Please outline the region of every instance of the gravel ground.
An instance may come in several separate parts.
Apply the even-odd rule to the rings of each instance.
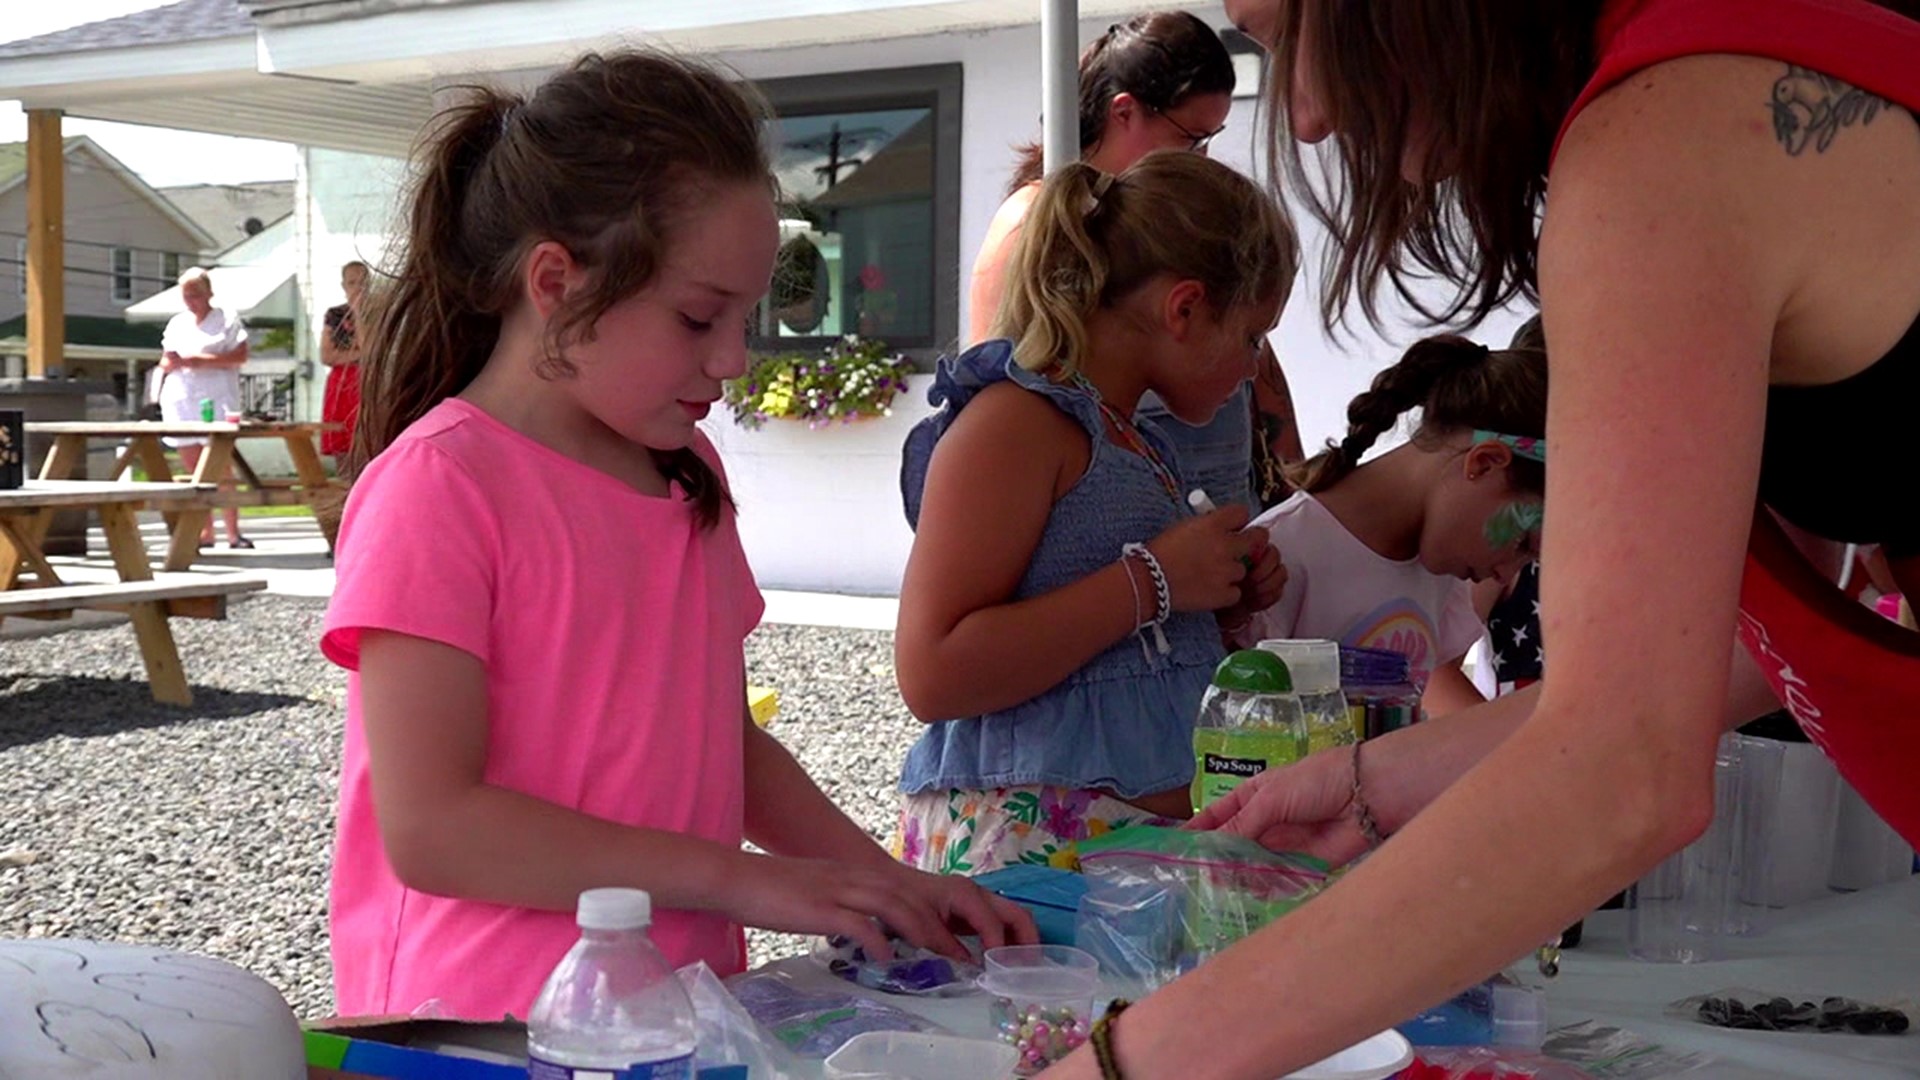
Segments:
[[[332,1012],[324,910],[346,679],[314,649],[324,603],[263,596],[234,604],[226,622],[179,620],[173,624],[197,699],[190,709],[158,705],[149,698],[131,631],[124,625],[0,643],[0,889],[0,937],[69,936],[158,944],[232,960],[275,983],[303,1018]],[[894,828],[898,766],[918,729],[894,690],[889,633],[771,625],[747,642],[753,681],[781,689],[781,711],[773,729],[836,801],[878,838]],[[755,962],[793,950],[797,940],[755,932],[750,941]]]

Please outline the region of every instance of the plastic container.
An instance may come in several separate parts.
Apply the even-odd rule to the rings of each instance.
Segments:
[[[201,420],[205,422],[213,422],[216,418],[216,402],[210,398],[203,398],[199,403],[199,412]]]
[[[1308,732],[1287,665],[1278,656],[1262,650],[1243,650],[1228,655],[1217,668],[1203,699],[1192,737],[1196,769],[1189,793],[1195,813],[1257,774],[1298,761],[1307,752]]]
[[[1543,1044],[1548,1028],[1546,995],[1541,989],[1519,983],[1500,981],[1491,985],[1492,1024],[1491,1044],[1499,1046],[1538,1050]]]
[[[1404,654],[1389,650],[1342,646],[1339,651],[1341,686],[1348,705],[1351,723],[1358,738],[1372,738],[1416,723],[1423,719],[1420,688],[1412,682],[1409,660]]]
[[[990,996],[990,1014],[999,1038],[1017,1052],[1016,1075],[1027,1076],[1039,1072],[1086,1042],[1093,1023],[1093,1003],[1099,980],[1099,965],[1093,956],[1074,947],[1056,945],[1006,946],[987,951],[981,986]]]
[[[857,1036],[824,1060],[824,1074],[827,1080],[1002,1080],[1011,1074],[1020,1055],[1012,1046],[997,1042],[945,1035],[898,1032],[871,1032]]]
[[[1628,890],[1628,953],[1637,959],[1656,962],[1694,963],[1720,959],[1723,940],[1742,924],[1735,914],[1738,882],[1741,873],[1740,812],[1745,766],[1734,744],[1724,738],[1716,757],[1714,776],[1715,816],[1707,831],[1690,845],[1668,858]]]
[[[691,1080],[698,1033],[692,1005],[674,971],[646,934],[651,921],[650,896],[639,889],[591,889],[580,895],[576,918],[582,936],[548,977],[529,1014],[529,1080],[582,1080],[614,1074],[625,1080]]]
[[[1349,716],[1348,704],[1341,687],[1340,670],[1340,648],[1335,642],[1316,639],[1269,639],[1259,643],[1259,649],[1278,655],[1286,664],[1307,725],[1310,752],[1332,746],[1349,745],[1359,740]]]
[[[1287,1075],[1283,1080],[1389,1080],[1413,1064],[1415,1056],[1411,1043],[1397,1032],[1389,1029],[1310,1066]]]

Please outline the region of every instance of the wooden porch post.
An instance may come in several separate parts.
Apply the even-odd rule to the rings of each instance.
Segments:
[[[27,375],[31,378],[58,377],[64,371],[64,161],[61,111],[52,109],[27,110],[27,160],[28,226],[26,272],[27,289],[26,326],[28,342]]]

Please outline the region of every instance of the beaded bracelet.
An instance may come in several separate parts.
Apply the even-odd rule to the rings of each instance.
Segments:
[[[1379,847],[1383,839],[1362,791],[1360,767],[1361,742],[1355,742],[1353,746],[1352,763],[1353,781],[1351,801],[1357,824],[1370,849]]]
[[[1122,1076],[1112,1044],[1112,1029],[1116,1019],[1130,1006],[1128,1001],[1116,998],[1109,1003],[1100,1019],[1094,1025],[1089,1040],[1092,1045],[1102,1080],[1122,1080]]]
[[[1146,545],[1139,543],[1130,543],[1122,547],[1122,558],[1137,557],[1146,568],[1153,586],[1156,608],[1153,620],[1136,628],[1136,633],[1150,624],[1153,630],[1155,645],[1160,654],[1165,655],[1171,651],[1162,626],[1172,615],[1170,590],[1164,571],[1157,559]]]

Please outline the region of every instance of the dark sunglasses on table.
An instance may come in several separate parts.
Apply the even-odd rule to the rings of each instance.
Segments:
[[[1225,125],[1208,132],[1197,132],[1190,129],[1163,110],[1156,108],[1150,108],[1151,112],[1163,119],[1190,141],[1189,150],[1197,153],[1206,149],[1210,141],[1226,130]]]

